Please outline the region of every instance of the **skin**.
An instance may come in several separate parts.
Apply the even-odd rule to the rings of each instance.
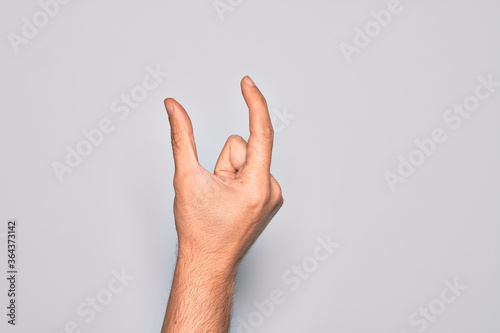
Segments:
[[[187,113],[179,103],[170,97],[165,100],[171,131],[172,146],[175,164],[174,185],[175,194],[174,205],[175,224],[178,237],[178,256],[169,300],[161,333],[214,332],[228,332],[236,272],[243,257],[284,203],[281,188],[270,172],[274,132],[265,98],[247,75],[241,82],[242,93],[249,110],[250,135],[247,143],[241,136],[233,135],[228,138],[217,161],[213,174],[199,165],[191,121]]]

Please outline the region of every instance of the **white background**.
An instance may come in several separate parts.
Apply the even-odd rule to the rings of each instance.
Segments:
[[[248,138],[248,113],[238,85],[244,75],[250,75],[265,95],[272,113],[291,114],[285,123],[277,116],[272,172],[282,186],[285,204],[240,266],[234,303],[232,332],[381,332],[499,332],[500,266],[498,259],[500,227],[499,87],[455,130],[442,118],[447,110],[475,93],[480,76],[500,82],[499,3],[495,1],[401,0],[399,14],[348,61],[340,48],[342,42],[354,45],[355,27],[362,29],[375,18],[369,12],[386,9],[390,1],[232,1],[231,9],[219,14],[211,1],[72,1],[62,6],[35,35],[13,48],[8,33],[22,36],[23,16],[30,20],[42,10],[38,1],[3,1],[0,6],[1,38],[0,199],[0,233],[5,236],[7,219],[18,218],[18,270],[17,327],[6,324],[7,280],[0,282],[1,332],[160,332],[175,262],[176,240],[172,210],[173,194],[172,182],[173,170],[169,126],[162,99],[172,96],[182,103],[192,118],[200,163],[211,171],[227,137],[233,133]],[[65,163],[68,145],[73,149],[85,138],[81,131],[94,129],[107,117],[115,127],[60,183],[53,169],[54,162]],[[418,148],[413,141],[428,139],[435,128],[442,128],[447,138],[392,192],[383,173],[397,173],[400,155],[407,159]],[[124,120],[111,109],[112,102],[141,84],[149,65],[169,74]],[[328,238],[341,245],[293,291],[282,275],[314,254],[318,238]],[[88,322],[75,309],[108,287],[114,271],[124,270],[135,278]],[[254,301],[268,300],[273,289],[282,290],[287,300],[277,305],[269,316],[255,314]],[[445,304],[445,309],[425,326],[409,323],[411,314],[431,305]],[[467,288],[448,305],[439,300],[446,283],[455,279]],[[0,238],[0,265],[5,275],[7,258],[5,238]],[[238,330],[237,319],[247,320],[253,317],[253,327]],[[64,330],[71,321],[79,328]]]

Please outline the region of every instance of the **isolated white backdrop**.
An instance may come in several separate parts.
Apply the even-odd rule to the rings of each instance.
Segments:
[[[233,133],[248,137],[248,114],[238,85],[242,77],[249,74],[267,97],[276,131],[272,172],[284,189],[285,205],[250,252],[239,271],[233,313],[232,332],[378,332],[500,332],[500,264],[498,260],[500,228],[499,88],[492,84],[478,88],[479,78],[500,82],[500,5],[497,1],[431,0],[329,1],[179,1],[64,1],[47,9],[53,16],[41,14],[42,7],[36,0],[1,3],[2,108],[0,122],[0,241],[2,273],[6,271],[6,222],[13,217],[18,220],[19,271],[16,327],[7,324],[7,280],[0,282],[1,332],[160,332],[175,261],[176,240],[172,210],[172,163],[169,126],[162,99],[172,96],[185,106],[193,122],[200,163],[211,171],[227,137]],[[58,178],[53,163],[66,164],[68,150],[79,146],[89,155],[71,160],[75,167]],[[82,131],[98,128],[103,120],[106,132],[89,147]],[[316,251],[318,237],[341,245],[330,253]],[[141,103],[126,108],[122,97],[133,92]],[[272,290],[281,290],[280,304],[269,306]],[[427,140],[437,127],[443,142],[432,144]],[[158,71],[157,80],[145,79],[149,90],[139,88],[150,71]],[[447,111],[465,101],[470,111]],[[427,143],[427,155],[419,152],[415,140]],[[121,283],[114,276],[124,273],[134,277]],[[392,192],[386,177],[390,171],[395,185]],[[393,12],[390,19],[380,14],[389,7]],[[458,283],[464,290],[449,287],[447,283]],[[411,155],[417,167],[406,164]],[[40,27],[28,28],[33,19]],[[473,97],[478,91],[483,100]]]

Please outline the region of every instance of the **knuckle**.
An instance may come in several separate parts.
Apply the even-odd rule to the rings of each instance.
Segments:
[[[269,190],[257,190],[249,193],[248,202],[250,206],[256,208],[264,206],[270,199],[270,194]]]
[[[267,109],[268,107],[266,98],[261,94],[260,93],[257,99],[257,100],[261,107],[265,108]]]
[[[279,205],[283,200],[282,193],[282,189],[278,182],[272,176],[272,188],[271,190],[273,194],[272,195],[273,199],[272,200],[273,205]]]
[[[236,134],[232,134],[232,136],[231,134],[227,140],[228,141],[240,141],[244,140],[241,136]]]
[[[177,128],[172,128],[171,131],[171,139],[172,147],[177,148],[179,148],[185,142],[189,142],[194,140],[193,135],[193,131],[189,129],[181,128],[183,129]]]
[[[184,136],[183,132],[179,131],[172,131],[171,134],[171,142],[172,146],[174,149],[178,149],[180,146],[184,138]]]
[[[279,184],[276,183],[276,185],[274,191],[274,197],[279,199],[277,200],[279,201],[281,197],[282,199],[282,189]]]
[[[227,140],[226,144],[232,146],[239,146],[242,144],[246,144],[246,141],[239,135],[233,134],[232,136],[231,134]]]
[[[274,128],[271,126],[267,126],[263,128],[262,128],[260,132],[261,137],[266,140],[272,142],[274,139]]]

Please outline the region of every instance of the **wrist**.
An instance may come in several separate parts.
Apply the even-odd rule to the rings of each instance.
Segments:
[[[235,272],[241,260],[240,251],[236,244],[231,244],[227,243],[222,245],[214,243],[212,240],[201,239],[201,240],[195,237],[188,238],[184,237],[178,237],[178,260],[180,260],[186,264],[191,264],[201,268],[212,269],[224,273],[229,274],[234,270]]]
[[[176,267],[176,271],[189,272],[189,274],[210,280],[218,281],[222,283],[231,283],[234,281],[239,262],[234,256],[228,254],[216,253],[211,253],[207,251],[194,249],[191,247],[183,246],[179,245]]]

